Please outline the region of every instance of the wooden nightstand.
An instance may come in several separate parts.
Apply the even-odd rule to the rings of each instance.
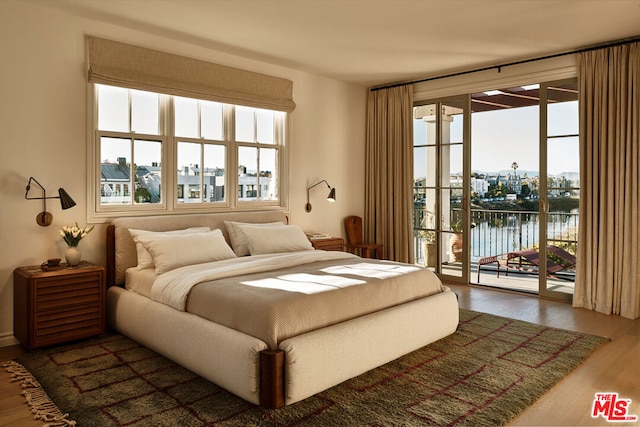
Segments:
[[[19,267],[14,272],[14,336],[28,349],[62,343],[101,334],[105,331],[105,314],[106,310],[105,287],[105,271],[104,267],[82,261],[77,267],[69,267],[62,263],[60,267],[43,271],[40,266]]]
[[[315,239],[311,238],[310,240],[312,245],[315,249],[323,250],[340,251],[344,251],[344,239],[337,237],[332,237],[328,238],[321,238]]]

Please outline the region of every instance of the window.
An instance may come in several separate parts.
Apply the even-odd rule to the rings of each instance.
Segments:
[[[275,125],[277,122],[276,111],[262,110],[244,107],[237,107],[235,125],[236,139],[240,145],[238,149],[239,167],[238,180],[239,184],[247,188],[244,193],[239,194],[239,198],[244,201],[257,200],[265,201],[278,199],[277,184],[277,167],[278,149],[274,146],[278,138]]]
[[[246,207],[283,206],[280,178],[283,167],[286,112],[282,112],[148,92],[99,84],[94,84],[94,92],[96,109],[95,150],[96,155],[90,166],[96,171],[93,188],[96,199],[94,217],[128,214],[139,211],[145,212],[208,209],[227,209],[241,205]],[[236,170],[237,174],[227,173]]]

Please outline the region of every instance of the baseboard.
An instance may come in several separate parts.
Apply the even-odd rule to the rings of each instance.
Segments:
[[[4,334],[0,334],[0,347],[12,346],[13,345],[20,344],[20,343],[13,335],[13,333],[6,333]]]

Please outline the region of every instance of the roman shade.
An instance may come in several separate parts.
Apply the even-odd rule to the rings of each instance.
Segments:
[[[168,53],[95,37],[87,36],[88,80],[90,82],[179,96],[288,112],[294,111],[295,105],[292,96],[293,82],[289,80]]]

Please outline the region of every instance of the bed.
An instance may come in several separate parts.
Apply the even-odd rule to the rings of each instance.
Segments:
[[[288,224],[286,213],[281,211],[261,211],[118,218],[107,226],[107,321],[111,328],[135,340],[247,401],[269,408],[277,408],[297,402],[453,333],[458,326],[458,306],[456,296],[430,271],[414,265],[366,259],[344,252],[314,250],[299,227]]]

